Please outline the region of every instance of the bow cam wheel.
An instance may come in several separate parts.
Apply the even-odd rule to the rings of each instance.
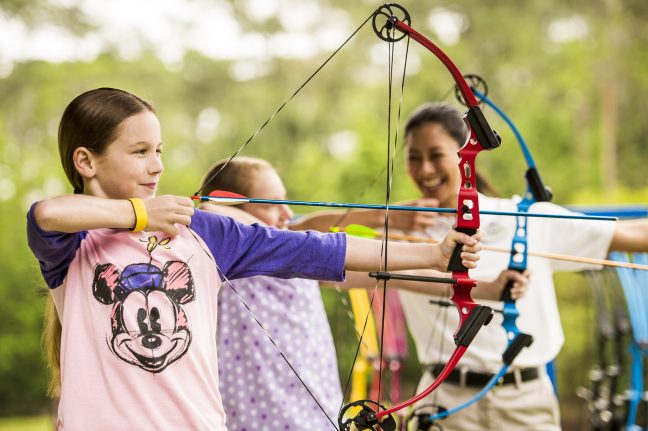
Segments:
[[[410,16],[406,9],[399,5],[394,3],[389,3],[380,7],[373,13],[372,24],[374,31],[379,38],[388,42],[394,42],[402,40],[407,35],[404,33],[399,33],[398,37],[395,34],[395,22],[400,21],[409,26],[410,26],[411,22]]]
[[[468,74],[463,76],[467,83],[470,88],[479,91],[482,95],[488,96],[488,86],[485,80],[481,76],[474,74]],[[465,102],[460,91],[459,87],[455,84],[455,97],[461,104],[465,106]],[[482,105],[484,102],[480,98],[479,105]]]
[[[396,431],[397,425],[395,419],[391,414],[378,420],[375,416],[377,409],[387,409],[381,404],[372,400],[359,400],[347,404],[341,409],[338,418],[338,423],[340,431],[363,431],[367,430],[384,431]]]

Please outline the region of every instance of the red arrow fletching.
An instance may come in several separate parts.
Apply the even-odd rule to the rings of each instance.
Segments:
[[[222,198],[236,198],[243,199],[247,200],[248,198],[242,195],[235,193],[227,191],[219,190],[215,190],[209,193],[210,198],[211,197]]]
[[[242,195],[235,193],[227,191],[219,190],[215,190],[210,192],[206,200],[210,200],[208,201],[218,203],[225,205],[233,205],[250,202],[250,199]]]

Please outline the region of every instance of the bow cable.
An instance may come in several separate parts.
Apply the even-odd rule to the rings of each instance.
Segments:
[[[355,29],[352,33],[288,98],[276,109],[254,133],[232,154],[218,171],[208,177],[194,194],[194,198],[201,194],[206,185],[218,177],[227,166],[282,110],[331,60],[367,23],[374,16],[373,11],[359,27]],[[217,265],[219,271],[228,285],[238,297],[241,302],[251,315],[252,318],[265,334],[267,338],[277,350],[281,357],[322,412],[335,430],[339,430],[334,421],[328,414],[317,398],[301,377],[295,368],[273,338],[262,324],[259,319],[242,297],[231,282],[220,269]]]

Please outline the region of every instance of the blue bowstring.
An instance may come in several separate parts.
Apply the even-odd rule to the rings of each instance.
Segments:
[[[376,204],[365,204],[349,203],[284,200],[252,198],[197,196],[195,197],[201,201],[215,201],[241,203],[282,204],[300,206],[322,207],[345,208],[368,209],[376,209],[381,210],[386,209],[386,205]],[[560,219],[575,219],[605,221],[617,221],[618,217],[608,216],[594,216],[575,214],[524,213],[524,217]],[[388,210],[393,211],[428,212],[439,213],[457,213],[456,209],[450,208],[416,207],[412,206],[390,205]],[[480,214],[519,217],[521,213],[508,211],[502,211],[480,210]]]

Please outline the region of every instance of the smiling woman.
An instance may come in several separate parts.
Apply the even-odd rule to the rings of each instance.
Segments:
[[[458,161],[457,150],[467,139],[465,124],[454,108],[447,104],[425,104],[412,113],[405,127],[407,163],[408,173],[417,186],[424,197],[435,199],[440,207],[456,207],[456,192],[459,188],[461,178],[457,169]],[[497,193],[482,176],[477,173],[477,191],[496,197]],[[428,215],[420,214],[423,218]]]

